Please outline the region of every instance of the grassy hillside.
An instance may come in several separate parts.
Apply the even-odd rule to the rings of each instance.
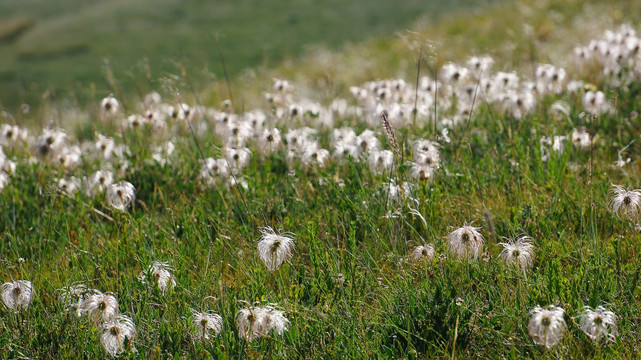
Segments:
[[[102,95],[112,91],[105,79],[105,60],[113,68],[120,83],[127,93],[135,93],[136,86],[144,91],[160,86],[154,81],[168,73],[177,73],[177,62],[195,71],[194,81],[200,85],[224,77],[215,38],[219,37],[230,75],[235,76],[244,69],[278,65],[283,59],[297,57],[308,46],[319,44],[333,48],[375,37],[392,36],[397,29],[410,28],[423,13],[435,18],[443,13],[478,4],[471,0],[459,0],[450,2],[409,0],[399,2],[358,0],[352,1],[331,0],[325,1],[277,0],[268,2],[255,0],[224,1],[180,0],[126,0],[92,1],[64,0],[59,1],[26,0],[24,1],[0,1],[0,104],[14,109],[22,102],[32,103],[48,90],[53,90],[57,96],[49,92],[50,97],[91,97],[94,91]]]
[[[336,94],[347,95],[349,86],[371,80],[392,77],[400,77],[409,80],[416,76],[416,64],[422,47],[422,74],[433,74],[440,65],[475,55],[490,54],[495,60],[495,68],[507,71],[515,70],[532,75],[538,63],[551,63],[577,70],[572,54],[573,48],[601,35],[604,28],[621,23],[640,24],[639,19],[635,15],[641,13],[641,3],[631,0],[603,1],[570,0],[566,1],[543,0],[539,1],[508,1],[475,11],[447,14],[439,21],[435,22],[423,17],[410,30],[400,31],[390,38],[383,37],[349,45],[338,51],[328,51],[322,48],[306,52],[302,60],[286,63],[258,74],[258,80],[267,86],[273,77],[284,77],[300,82],[302,88],[315,92],[314,96],[330,98]],[[254,86],[256,79],[250,75],[234,84],[252,104],[257,105],[262,101],[261,92],[265,89]],[[217,83],[208,94],[215,96],[222,92]]]
[[[146,77],[143,67],[129,63],[141,92],[126,90],[127,77],[112,63],[111,83],[68,92],[77,101],[61,102],[51,94],[32,110],[0,111],[0,359],[210,359],[637,359],[641,318],[641,117],[641,34],[639,1],[520,0],[447,16],[434,23],[421,17],[413,29],[356,43],[334,50],[313,46],[296,58],[238,74],[231,81],[234,103],[222,102],[229,94],[219,74],[205,84],[202,68],[186,62],[183,70]],[[30,20],[15,12],[4,39],[36,40],[36,14]],[[88,13],[98,22],[100,10],[121,2],[100,1],[77,8],[56,8],[59,14]],[[573,55],[576,46],[587,46],[583,61]],[[144,96],[148,90],[157,90],[161,96]],[[143,2],[128,2],[128,12]],[[421,78],[416,89],[418,56]],[[112,90],[117,98],[102,98]]]

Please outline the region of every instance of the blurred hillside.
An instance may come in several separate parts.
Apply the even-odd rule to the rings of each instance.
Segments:
[[[37,103],[44,99],[76,98],[79,102],[117,90],[108,84],[105,70],[108,64],[124,93],[142,93],[162,86],[156,81],[169,73],[178,73],[181,66],[191,70],[193,84],[199,87],[212,80],[224,78],[216,40],[219,36],[229,74],[233,77],[248,68],[273,67],[285,59],[298,57],[309,46],[317,45],[337,49],[347,43],[358,42],[377,37],[393,37],[397,31],[410,28],[423,16],[433,19],[442,13],[487,3],[471,0],[438,1],[406,0],[400,2],[383,0],[327,0],[323,1],[301,0],[248,0],[226,1],[182,0],[23,0],[0,2],[0,105],[12,111],[22,103]]]

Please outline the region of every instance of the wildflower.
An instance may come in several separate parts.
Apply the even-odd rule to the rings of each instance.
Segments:
[[[622,218],[626,218],[630,220],[636,221],[641,213],[641,190],[628,190],[622,186],[618,185],[613,185],[613,189],[611,189],[612,197],[609,202],[610,206],[615,214]]]
[[[69,196],[73,197],[76,192],[80,189],[81,183],[80,179],[73,177],[69,177],[65,178],[61,178],[56,181],[56,185],[58,189]]]
[[[9,160],[3,152],[1,145],[0,148],[0,172],[3,172],[9,174],[15,174],[16,168],[16,163],[13,161]]]
[[[371,172],[375,174],[383,174],[388,173],[392,170],[394,163],[394,155],[392,151],[388,150],[384,150],[378,151],[379,150],[374,150],[369,153],[368,161],[369,167]]]
[[[528,325],[528,333],[529,335],[537,345],[541,345],[549,349],[555,346],[560,340],[564,334],[567,328],[564,318],[565,311],[560,307],[550,305],[544,309],[537,305],[530,313],[532,316]]]
[[[352,128],[348,127],[344,127],[340,128],[334,128],[330,137],[330,144],[335,147],[337,144],[344,143],[354,143],[357,141],[357,137],[356,133]]]
[[[113,139],[100,134],[98,134],[98,138],[94,144],[94,148],[97,155],[101,156],[105,160],[110,160],[115,150],[116,145]]]
[[[152,155],[152,159],[157,162],[160,166],[164,166],[167,164],[168,160],[172,155],[175,149],[175,145],[170,141],[166,141],[162,146],[158,146],[154,148]]]
[[[594,91],[588,91],[583,95],[582,100],[582,104],[584,109],[588,112],[593,115],[599,115],[609,111],[610,107],[607,101],[604,93],[600,91],[592,92]]]
[[[110,116],[111,115],[117,114],[119,110],[119,104],[118,100],[114,97],[113,96],[109,96],[101,100],[100,105],[100,109],[101,115],[105,116],[106,115]]]
[[[477,259],[483,251],[484,238],[478,231],[480,228],[469,226],[471,225],[466,225],[451,232],[448,236],[450,251],[460,259],[466,258],[471,259]]]
[[[251,307],[239,310],[236,320],[237,326],[239,331],[239,335],[248,341],[268,335],[271,332],[281,336],[286,331],[289,320],[284,316],[284,312],[276,309],[269,305],[262,307]]]
[[[452,63],[448,63],[443,66],[440,71],[439,75],[440,79],[443,83],[453,85],[462,83],[466,80],[469,73],[468,69],[457,65]]]
[[[69,311],[74,311],[79,318],[82,314],[82,305],[85,299],[90,296],[100,294],[98,290],[88,288],[88,287],[82,284],[81,284],[64,287],[58,290],[61,291],[59,298],[60,303]]]
[[[575,147],[584,150],[589,149],[591,145],[591,139],[590,135],[584,127],[577,128],[579,129],[574,129],[571,135],[571,141]]]
[[[44,129],[42,134],[37,138],[35,143],[33,149],[36,155],[43,159],[49,159],[55,156],[64,146],[66,139],[66,134],[61,131],[46,129]]]
[[[228,146],[233,147],[242,147],[246,143],[247,139],[251,138],[253,134],[253,130],[251,123],[245,120],[238,120],[234,121],[230,121],[226,124],[221,126],[217,126],[217,130]]]
[[[139,275],[139,279],[144,283],[146,278],[152,278],[162,292],[164,295],[168,289],[175,287],[176,283],[174,278],[170,271],[174,269],[172,269],[167,262],[156,261],[146,270]]]
[[[421,245],[423,246],[418,246],[415,248],[410,256],[410,259],[415,262],[420,261],[430,262],[433,258],[435,254],[435,250],[433,246],[431,245]]]
[[[373,131],[368,129],[364,131],[354,140],[359,149],[361,153],[370,153],[376,150],[380,147],[380,142]]]
[[[15,311],[26,310],[30,304],[33,298],[33,286],[31,282],[26,280],[16,280],[18,281],[4,283],[0,288],[1,297],[2,301],[7,308]]]
[[[317,144],[313,146],[308,146],[305,150],[303,154],[302,159],[303,163],[307,165],[317,165],[321,168],[326,166],[329,158],[329,151],[325,149],[319,148]]]
[[[206,158],[201,168],[199,177],[204,184],[208,186],[214,186],[219,179],[227,179],[230,175],[229,163],[226,159],[222,159]]]
[[[176,106],[170,106],[166,109],[167,113],[172,119],[177,120],[184,120],[188,118],[190,114],[191,110],[188,104],[182,103],[181,103]]]
[[[291,91],[292,87],[288,81],[280,79],[275,78],[273,79],[274,83],[273,88],[274,91],[286,93]]]
[[[281,146],[282,142],[280,131],[276,128],[271,129],[264,129],[262,133],[258,138],[257,145],[258,150],[261,154],[265,155],[276,150]]]
[[[403,182],[402,185],[397,185],[393,180],[389,183],[383,183],[383,193],[385,194],[385,198],[396,202],[406,198],[410,200],[415,200],[411,197],[413,188],[413,184],[407,182]]]
[[[230,176],[227,180],[226,184],[229,189],[231,189],[237,186],[239,186],[246,190],[249,188],[248,182],[242,177],[232,176]]]
[[[28,132],[26,129],[22,129],[18,126],[14,125],[3,124],[0,128],[0,145],[7,146],[11,146],[16,144],[20,141],[26,141],[28,136]]]
[[[536,90],[541,94],[552,93],[557,94],[561,92],[566,79],[566,72],[563,68],[559,68],[549,64],[544,64],[538,66],[535,72]]]
[[[233,171],[234,175],[238,173],[244,168],[248,165],[251,159],[251,152],[247,147],[241,148],[232,148],[228,147],[224,149],[224,154],[229,164],[229,166]]]
[[[123,127],[127,129],[136,129],[144,125],[148,122],[147,118],[139,114],[132,114],[127,117],[126,121],[123,122]]]
[[[191,320],[193,335],[198,340],[209,340],[209,339],[217,336],[222,330],[223,324],[223,320],[221,316],[215,313],[210,311],[202,313],[192,309],[192,316]]]
[[[266,227],[261,230],[261,237],[258,244],[258,248],[259,256],[271,272],[279,268],[285,260],[292,257],[292,253],[294,249],[294,239],[290,233],[280,234],[276,234],[271,227]]]
[[[134,186],[130,183],[125,181],[121,181],[120,183],[109,186],[107,193],[107,199],[109,204],[118,210],[123,211],[131,205],[135,199],[135,195],[136,191]]]
[[[505,92],[509,90],[516,91],[519,87],[520,80],[518,76],[515,72],[508,73],[502,72],[497,72],[493,80],[493,87],[496,91]]]
[[[92,295],[91,295],[84,299],[81,305],[81,313],[86,313],[94,323],[99,324],[109,321],[116,317],[119,313],[119,308],[117,300],[113,295],[109,295],[98,292]]]
[[[466,65],[472,72],[477,79],[482,75],[488,75],[489,72],[494,62],[494,59],[487,55],[477,56],[472,57],[467,61]]]
[[[339,142],[335,146],[334,156],[339,159],[343,159],[349,157],[350,157],[358,161],[359,153],[359,148],[355,144],[343,142]]]
[[[608,341],[615,341],[617,333],[617,318],[614,312],[606,310],[602,305],[593,310],[588,306],[584,306],[584,312],[580,317],[580,324],[579,326],[584,333],[591,339],[596,342],[605,339]]]
[[[153,91],[145,95],[143,102],[146,107],[151,107],[159,105],[161,103],[162,99],[161,95],[157,92]]]
[[[113,184],[114,178],[113,173],[109,171],[98,170],[91,175],[86,181],[86,191],[89,196],[94,196],[104,192],[107,188]]]
[[[434,167],[427,165],[422,164],[415,162],[411,162],[411,168],[410,172],[412,177],[419,180],[426,180],[431,179],[434,175]]]
[[[123,347],[127,341],[130,344],[135,335],[136,331],[135,326],[131,318],[123,315],[120,315],[105,322],[102,326],[103,333],[100,337],[100,342],[106,351],[112,356],[116,357],[124,351]]]
[[[524,272],[532,266],[534,254],[534,248],[531,237],[523,236],[515,240],[513,239],[508,239],[508,242],[498,244],[503,246],[503,250],[501,251],[500,256],[507,266],[508,265],[515,266],[519,268]]]
[[[516,119],[522,119],[526,115],[535,109],[536,103],[536,98],[533,91],[526,91],[518,92],[512,91],[507,94],[504,100],[504,111],[508,114]]]
[[[68,170],[76,168],[81,162],[81,158],[82,152],[79,146],[70,146],[66,147],[62,147],[56,156],[54,164]]]

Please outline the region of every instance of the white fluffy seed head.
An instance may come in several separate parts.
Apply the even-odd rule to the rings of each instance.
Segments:
[[[590,306],[585,306],[584,311],[580,316],[580,322],[579,326],[584,333],[592,340],[595,342],[599,342],[603,340],[610,341],[615,341],[617,334],[617,317],[615,313],[606,309],[605,307],[600,306],[593,310]]]
[[[146,283],[148,279],[152,283],[156,285],[161,291],[164,294],[169,290],[174,288],[176,284],[174,277],[171,272],[174,269],[166,262],[155,261],[150,267],[143,271],[142,271],[138,278],[144,283]]]
[[[268,305],[261,307],[249,307],[238,311],[236,318],[236,322],[240,337],[248,341],[261,337],[266,336],[270,333],[281,335],[286,331],[289,324],[289,320],[285,316],[283,311],[275,309],[272,305]]]
[[[119,314],[119,308],[117,299],[112,295],[103,294],[98,292],[85,298],[81,305],[81,314],[87,314],[90,319],[97,325],[99,325],[112,320]]]
[[[270,227],[266,227],[261,230],[261,237],[258,243],[258,252],[261,259],[270,271],[273,271],[279,268],[283,262],[292,257],[295,246],[293,234],[288,233],[278,234]]]
[[[219,335],[223,327],[223,320],[221,316],[211,311],[205,312],[199,312],[192,309],[191,326],[192,333],[195,339],[199,341],[207,341]]]
[[[611,196],[609,203],[610,207],[614,213],[621,218],[637,222],[641,214],[641,190],[628,190],[624,187],[619,185],[612,185],[613,187],[610,192]]]
[[[3,303],[9,310],[16,311],[26,310],[30,304],[33,298],[34,292],[33,286],[31,282],[26,280],[19,280],[5,283],[0,287],[0,296]]]
[[[564,318],[565,311],[560,307],[550,305],[544,309],[538,305],[530,312],[531,318],[528,324],[528,334],[537,345],[545,346],[548,350],[553,347],[561,340],[567,328]]]
[[[455,230],[448,235],[449,245],[450,252],[458,258],[460,259],[477,260],[483,251],[484,240],[483,236],[478,232],[479,228],[468,225],[462,227]]]
[[[109,204],[116,209],[121,211],[125,211],[133,203],[135,199],[136,191],[135,187],[130,183],[126,181],[122,181],[118,183],[110,185],[107,192],[107,199]]]
[[[526,236],[523,236],[517,239],[507,239],[507,242],[498,244],[504,247],[500,254],[501,258],[507,266],[514,266],[524,272],[525,272],[532,266],[534,257],[534,246],[530,237]]]
[[[135,336],[136,330],[132,319],[124,315],[120,315],[105,322],[101,325],[103,332],[100,337],[100,342],[103,346],[106,352],[112,356],[116,357],[125,350],[126,341],[131,342]]]
[[[410,259],[415,262],[423,261],[426,262],[430,262],[434,258],[435,254],[435,250],[433,246],[428,244],[415,247],[413,251],[410,256]]]

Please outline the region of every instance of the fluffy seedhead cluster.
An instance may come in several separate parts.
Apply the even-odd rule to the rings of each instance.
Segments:
[[[286,331],[290,321],[285,317],[284,312],[275,308],[271,303],[270,305],[249,307],[239,310],[236,316],[236,322],[240,337],[247,341],[266,336],[270,334],[281,335]]]
[[[574,53],[578,64],[584,73],[601,73],[602,78],[613,86],[620,87],[627,86],[634,81],[641,81],[641,40],[637,35],[635,30],[629,25],[622,25],[616,30],[606,30],[602,38],[592,40],[585,46],[575,48]],[[602,99],[589,97],[589,105],[593,113],[600,113],[611,110],[609,106],[604,107],[604,96],[598,96]]]
[[[597,129],[584,127],[598,117],[614,113],[614,100],[595,86],[574,79],[565,69],[549,64],[538,64],[531,79],[515,72],[492,70],[494,60],[488,56],[475,56],[462,63],[448,63],[435,70],[435,75],[419,77],[416,86],[401,79],[381,79],[349,87],[351,98],[335,98],[328,104],[297,98],[292,83],[275,78],[272,89],[264,94],[269,107],[236,113],[231,102],[225,101],[220,108],[164,100],[154,91],[133,107],[125,107],[112,95],[101,100],[96,115],[106,126],[122,132],[113,138],[97,132],[90,141],[75,141],[63,129],[45,128],[34,135],[18,125],[0,124],[0,191],[11,185],[11,178],[24,166],[35,166],[50,170],[47,181],[66,196],[83,196],[104,202],[116,210],[125,211],[136,202],[136,188],[125,179],[146,163],[163,168],[175,165],[175,153],[180,153],[186,133],[195,141],[209,134],[221,150],[211,151],[216,146],[197,148],[203,157],[194,177],[205,189],[220,186],[249,190],[246,169],[273,155],[284,159],[291,175],[300,170],[317,175],[335,164],[358,163],[371,174],[360,174],[379,181],[384,198],[399,208],[384,218],[401,218],[406,203],[420,205],[416,190],[431,184],[420,183],[439,177],[463,176],[450,172],[453,159],[450,135],[458,137],[460,146],[477,108],[481,106],[514,125],[527,118],[539,107],[547,106],[544,96],[575,95],[577,110],[564,100],[557,100],[545,111],[553,117],[572,122],[571,130],[563,133],[532,131],[534,149],[538,145],[542,161],[548,164],[554,153],[560,157],[569,148],[582,151],[593,150],[598,138]],[[60,302],[67,310],[89,321],[101,333],[100,342],[108,354],[117,356],[131,347],[137,331],[132,319],[122,314],[115,296],[79,284],[61,289]],[[587,72],[598,69],[606,87],[627,86],[641,79],[641,41],[630,27],[624,26],[616,31],[607,31],[603,38],[575,50],[579,66]],[[284,313],[273,305],[240,308],[235,318],[239,336],[247,341],[272,335],[282,335],[290,323]],[[535,343],[549,349],[559,343],[567,328],[562,307],[537,307],[530,314],[528,333]],[[277,232],[266,226],[257,244],[258,255],[269,271],[276,271],[294,255],[294,234]],[[448,250],[454,259],[469,261],[482,259],[485,240],[478,227],[466,225],[447,235]],[[617,316],[603,307],[587,308],[580,317],[580,328],[595,342],[614,340],[617,334]],[[534,245],[528,236],[501,242],[500,259],[523,272],[533,268]],[[638,223],[641,212],[641,191],[614,185],[609,203],[613,212],[623,219]],[[223,330],[223,318],[214,312],[193,310],[188,326],[194,339],[204,341],[217,337]],[[3,284],[0,289],[3,305],[11,311],[27,310],[35,294],[31,282],[20,280]],[[172,268],[165,262],[156,262],[140,274],[141,281],[148,282],[165,294],[176,285]],[[434,245],[427,244],[415,247],[410,256],[411,261],[429,263],[437,255]],[[134,155],[125,141],[128,136],[146,140],[149,133],[149,151]],[[432,140],[408,129],[435,128]],[[343,286],[349,285],[340,273],[335,281]],[[363,119],[363,124],[349,124],[346,119]],[[335,178],[339,188],[345,186],[337,171]],[[140,163],[131,161],[138,156],[149,156]],[[319,185],[326,184],[329,177],[319,177]],[[411,133],[406,140],[398,135]],[[483,133],[472,134],[483,139]],[[628,162],[620,160],[621,168]]]
[[[136,335],[136,330],[133,320],[127,316],[120,313],[120,309],[116,297],[110,294],[106,294],[96,289],[92,289],[82,284],[76,284],[59,289],[59,303],[69,311],[74,313],[79,317],[87,317],[92,325],[101,332],[99,341],[107,353],[115,357],[124,351],[132,347],[132,341]]]

